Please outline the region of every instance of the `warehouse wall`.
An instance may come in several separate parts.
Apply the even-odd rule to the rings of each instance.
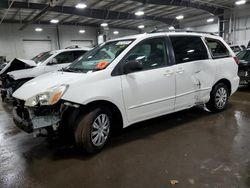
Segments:
[[[242,44],[247,45],[250,40],[250,13],[249,8],[250,10],[250,5],[245,5],[240,7],[236,7],[233,11],[226,11],[225,16],[225,24],[228,24],[228,28],[225,32],[225,33],[224,37],[227,42],[234,44]],[[214,24],[209,24],[205,22],[205,18],[203,18],[196,21],[186,22],[180,26],[183,28],[191,28],[192,30],[201,31],[213,32],[217,32],[219,31],[219,27],[217,19]],[[229,26],[230,24],[231,23],[231,26]],[[230,20],[231,17],[231,21]]]
[[[250,40],[250,16],[245,16],[247,17],[236,18],[234,28],[229,37],[230,42],[234,44],[242,44],[247,45]]]
[[[90,46],[90,42],[94,46],[97,42],[97,28],[93,27],[68,26],[59,25],[58,28],[59,38],[58,42],[58,38],[56,26],[50,25],[32,25],[28,27],[22,31],[17,31],[20,26],[19,24],[0,24],[0,56],[6,56],[7,60],[10,60],[16,57],[23,58],[28,58],[27,55],[25,44],[28,41],[36,41],[34,49],[28,48],[35,51],[32,53],[35,53],[43,46],[39,45],[39,41],[46,41],[51,43],[51,49],[54,50],[61,48],[64,48],[73,45],[85,46]],[[132,30],[128,30],[118,29],[120,35],[114,35],[113,32],[114,29],[110,29],[108,32],[107,39],[111,39],[114,38],[138,33],[138,31]],[[35,32],[35,27],[42,27],[44,31],[40,32]],[[78,30],[83,29],[86,31],[84,34],[80,34]]]

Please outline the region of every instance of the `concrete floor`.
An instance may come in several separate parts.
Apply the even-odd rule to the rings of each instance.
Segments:
[[[127,129],[122,133],[113,137],[105,149],[96,155],[89,156],[76,152],[73,148],[61,149],[58,144],[49,145],[45,138],[34,138],[30,135],[22,132],[13,125],[10,109],[7,105],[0,105],[0,187],[105,187],[123,188],[142,187],[181,187],[185,188],[192,187],[200,188],[205,187],[239,188],[250,187],[250,88],[240,88],[236,94],[231,97],[230,104],[227,110],[218,114],[212,114],[199,108],[188,110],[141,123]],[[170,180],[179,180],[177,185],[170,185]]]

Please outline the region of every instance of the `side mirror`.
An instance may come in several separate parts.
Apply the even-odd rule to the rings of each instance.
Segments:
[[[139,71],[143,69],[143,65],[142,65],[141,61],[132,60],[130,61],[129,61],[125,64],[123,68],[124,72],[124,74],[128,74],[134,72]]]
[[[53,65],[58,64],[58,62],[56,58],[54,58],[47,64],[49,65]]]

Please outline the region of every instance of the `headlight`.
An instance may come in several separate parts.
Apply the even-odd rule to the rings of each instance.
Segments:
[[[48,105],[53,105],[57,103],[61,98],[63,94],[64,94],[68,87],[67,85],[63,85],[59,86],[53,87],[47,90],[32,97],[26,100],[25,105],[25,106],[32,107],[33,107],[39,104],[43,106]]]

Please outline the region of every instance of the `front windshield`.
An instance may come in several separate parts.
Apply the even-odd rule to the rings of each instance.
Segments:
[[[67,71],[75,71],[84,72],[100,70],[105,69],[115,58],[131,44],[133,40],[121,40],[119,41],[114,41],[105,43],[86,53],[78,59],[66,69],[63,70]]]
[[[246,50],[241,52],[236,56],[241,60],[249,61],[250,63],[250,51],[248,50]]]
[[[54,54],[50,51],[46,52],[44,52],[39,54],[30,60],[36,61],[35,62],[36,64],[44,62],[46,60]]]

